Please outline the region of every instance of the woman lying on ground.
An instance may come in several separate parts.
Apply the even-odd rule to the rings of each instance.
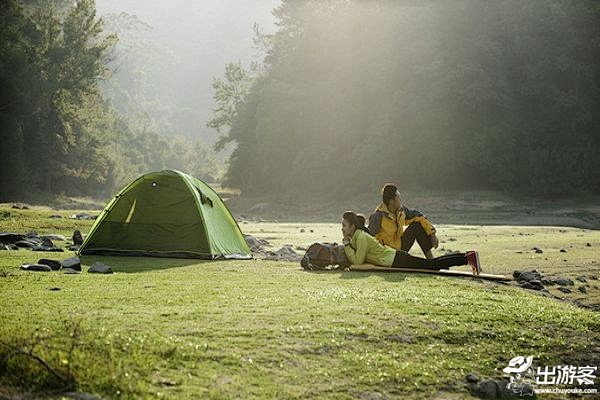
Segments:
[[[477,251],[468,251],[464,253],[451,254],[431,259],[422,258],[413,256],[407,252],[400,250],[396,250],[390,247],[380,244],[375,238],[370,235],[364,225],[364,219],[353,212],[348,211],[343,214],[342,225],[342,230],[344,237],[343,242],[345,246],[345,252],[351,264],[356,265],[367,263],[379,266],[401,268],[407,268],[430,269],[434,270],[445,269],[455,266],[470,265],[474,275],[479,275],[481,268]]]

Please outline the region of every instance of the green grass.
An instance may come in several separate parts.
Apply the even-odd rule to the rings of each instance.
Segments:
[[[207,262],[175,259],[84,257],[84,266],[101,259],[117,272],[109,275],[20,272],[18,265],[44,257],[65,258],[73,253],[36,253],[23,250],[0,253],[0,341],[21,347],[37,342],[34,352],[59,371],[72,374],[77,390],[100,394],[108,398],[377,398],[394,397],[411,399],[470,398],[463,379],[470,371],[485,377],[501,377],[508,360],[517,355],[534,355],[537,365],[580,364],[598,360],[600,323],[598,313],[514,287],[468,279],[422,275],[348,272],[310,273],[301,271],[298,264],[256,260]],[[576,229],[548,228],[439,226],[443,246],[456,250],[479,246],[486,271],[500,273],[534,268],[555,275],[598,275],[599,232]],[[255,223],[240,225],[245,232],[269,239],[276,248],[286,243],[304,247],[314,241],[340,239],[337,224],[291,224]],[[91,221],[49,220],[50,210],[15,211],[0,207],[12,215],[0,220],[0,231],[72,234],[74,228],[88,231]],[[27,356],[13,356],[0,366],[0,386],[15,386],[27,391],[47,390],[62,386]],[[544,255],[530,252],[532,246],[544,248]],[[8,354],[6,346],[0,346],[2,354]]]

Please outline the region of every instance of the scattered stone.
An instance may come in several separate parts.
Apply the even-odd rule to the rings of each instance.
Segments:
[[[314,230],[312,229],[310,229],[310,233],[314,233]]]
[[[48,290],[53,291],[60,291],[61,289],[62,288],[54,287],[53,288],[49,288]]]
[[[587,248],[588,247],[592,247],[591,243],[587,242],[589,243],[586,243]]]
[[[52,214],[54,215],[50,215],[49,218],[50,219],[60,219],[64,218],[62,216],[57,214]]]
[[[17,242],[17,241],[24,240],[25,236],[21,234],[11,233],[7,232],[4,232],[0,233],[0,243],[5,244],[13,244]]]
[[[562,248],[560,250],[561,253],[565,253],[568,251],[566,249]]]
[[[285,245],[274,253],[276,253],[276,254],[284,257],[288,257],[290,256],[295,257],[299,257],[298,252],[297,254],[291,245]]]
[[[485,399],[496,399],[509,398],[515,395],[512,393],[507,389],[506,390],[507,381],[497,379],[488,378],[476,384],[474,383],[470,383],[470,387],[471,393],[480,398]]]
[[[35,271],[48,272],[53,270],[49,267],[50,266],[40,264],[25,264],[21,265],[20,269],[30,271]]]
[[[55,241],[66,241],[66,240],[65,236],[58,234],[51,234],[47,235],[43,235],[42,238],[43,239],[47,239]]]
[[[587,280],[585,276],[577,276],[575,279],[580,282],[585,283],[587,283]]]
[[[84,220],[93,220],[97,217],[87,213],[76,213],[78,214],[73,214],[71,217],[71,219]]]
[[[573,286],[574,284],[573,280],[572,280],[569,278],[559,278],[554,280],[555,283],[561,286]]]
[[[542,252],[544,251],[540,248],[538,247],[534,247],[531,249],[535,251],[535,253],[540,254],[544,253]]]
[[[53,242],[48,238],[46,237],[42,237],[41,239],[41,243],[31,248],[32,251],[53,252],[63,252],[64,250],[55,246]]]
[[[552,279],[546,278],[542,278],[541,281],[543,285],[547,285],[551,286],[555,284],[555,281]]]
[[[301,230],[300,228],[300,233],[305,233],[305,229],[303,227]]]
[[[526,289],[533,289],[533,284],[532,286],[529,282],[525,281],[519,284],[520,287]]]
[[[303,256],[295,252],[292,245],[285,245],[275,252],[271,251],[264,252],[257,255],[259,259],[260,258],[267,260],[282,261],[299,262]]]
[[[515,270],[513,273],[513,277],[516,279],[518,279],[518,278],[522,272],[518,270]]]
[[[60,261],[53,260],[49,259],[42,259],[38,260],[37,264],[47,265],[48,266],[53,270],[58,270],[60,269],[62,265]]]
[[[14,209],[29,210],[29,207],[27,205],[20,203],[16,203],[12,205],[13,210]]]
[[[71,268],[63,268],[63,270],[62,270],[64,274],[81,274],[81,272],[82,271]]]
[[[32,242],[28,240],[21,240],[13,244],[20,248],[25,248],[30,249],[34,248],[37,244]]]
[[[88,270],[88,273],[111,274],[113,273],[113,272],[111,267],[107,265],[100,262],[94,262],[96,263],[92,264]]]
[[[532,287],[535,290],[540,290],[544,289],[542,282],[539,280],[532,280],[528,282]]]
[[[72,269],[80,272],[81,270],[81,266],[80,259],[77,257],[72,257],[62,261],[62,268],[65,269]]]
[[[466,381],[470,383],[475,383],[479,382],[480,378],[474,373],[470,373],[466,375]]]
[[[250,235],[244,235],[246,242],[250,248],[251,252],[260,252],[264,251],[263,246],[269,246],[270,244],[267,240],[263,239],[260,239]]]
[[[572,292],[569,288],[563,287],[558,287],[558,290],[564,293],[570,293]]]
[[[75,230],[73,234],[72,238],[74,245],[81,245],[83,242],[83,238],[80,231],[79,230]]]
[[[578,287],[578,290],[583,293],[586,294],[587,294],[587,289],[585,285]]]
[[[535,280],[540,281],[542,277],[541,276],[537,271],[533,270],[531,271],[525,271],[520,273],[516,279],[520,282],[524,282],[522,281],[528,282],[533,281]]]

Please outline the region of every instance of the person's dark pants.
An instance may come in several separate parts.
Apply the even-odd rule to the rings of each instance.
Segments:
[[[433,248],[433,245],[431,239],[427,234],[419,222],[413,222],[405,229],[402,235],[401,240],[401,250],[408,252],[413,245],[416,240],[423,252],[423,254],[427,254],[427,252]]]
[[[401,250],[397,250],[391,267],[402,268],[409,268],[432,269],[436,270],[443,269],[448,269],[451,267],[456,266],[467,265],[467,260],[466,253],[459,253],[446,255],[431,259],[427,259],[413,256],[406,252]]]

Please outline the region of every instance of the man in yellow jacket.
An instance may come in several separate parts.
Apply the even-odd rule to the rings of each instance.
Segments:
[[[433,258],[431,249],[438,247],[439,241],[436,235],[436,231],[430,221],[419,211],[409,209],[402,204],[400,194],[396,186],[392,184],[386,184],[382,189],[382,202],[369,217],[369,224],[368,229],[373,236],[382,244],[389,246],[397,250],[409,251],[416,240],[427,259]],[[406,230],[403,226],[407,226]]]

